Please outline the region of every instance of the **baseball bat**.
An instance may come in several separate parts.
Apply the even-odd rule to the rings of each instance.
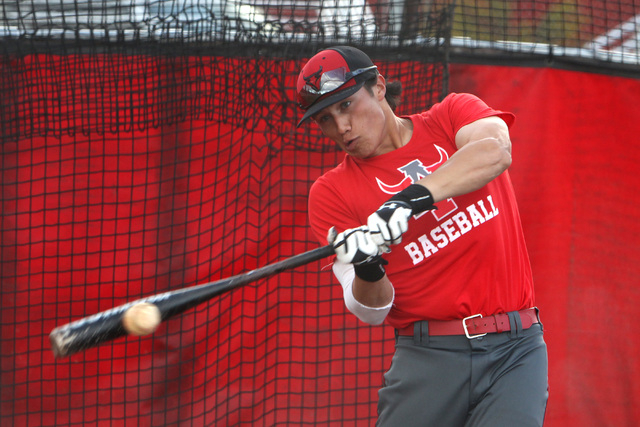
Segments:
[[[220,280],[157,294],[115,307],[111,309],[86,317],[56,328],[51,331],[49,337],[55,357],[65,357],[86,349],[92,348],[102,343],[127,335],[122,323],[122,315],[132,306],[144,302],[155,304],[161,313],[161,320],[164,321],[216,296],[257,280],[322,259],[333,254],[334,250],[330,244],[291,257],[248,272]]]

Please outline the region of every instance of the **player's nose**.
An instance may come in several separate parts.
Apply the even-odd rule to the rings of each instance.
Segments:
[[[351,127],[349,118],[345,115],[340,115],[335,119],[336,123],[336,128],[340,135],[344,135],[345,134],[351,130]]]

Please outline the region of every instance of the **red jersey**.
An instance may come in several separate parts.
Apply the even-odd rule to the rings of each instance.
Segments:
[[[415,321],[459,319],[479,313],[484,316],[532,307],[534,303],[533,279],[510,175],[506,171],[479,190],[436,203],[437,209],[410,218],[408,231],[404,233],[400,244],[392,246],[390,254],[385,254],[387,274],[395,290],[395,300],[386,320],[395,328],[402,328]],[[413,135],[406,145],[389,153],[365,159],[346,156],[342,163],[319,178],[310,189],[309,204],[310,224],[321,244],[326,244],[327,230],[334,225],[338,231],[366,224],[368,217],[393,195],[435,170],[456,151],[455,135],[461,127],[479,119],[498,115],[510,126],[514,120],[513,114],[492,109],[477,97],[469,94],[451,94],[424,113],[407,116],[413,123]]]

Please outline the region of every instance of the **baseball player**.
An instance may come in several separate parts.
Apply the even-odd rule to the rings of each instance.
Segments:
[[[303,66],[297,81],[297,100],[304,114],[299,124],[312,119],[325,135],[346,152],[343,162],[313,183],[309,198],[310,225],[321,243],[332,243],[337,255],[332,269],[343,288],[346,307],[362,321],[376,325],[385,321],[397,331],[395,353],[379,394],[378,425],[391,427],[430,426],[542,426],[548,394],[546,342],[534,299],[532,275],[513,189],[507,170],[512,160],[509,130],[515,115],[491,108],[474,95],[453,93],[427,111],[400,117],[394,113],[401,90],[400,82],[387,83],[368,56],[354,47],[336,46],[320,51]]]

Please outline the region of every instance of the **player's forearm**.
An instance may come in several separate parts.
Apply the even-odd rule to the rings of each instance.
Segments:
[[[336,259],[332,268],[337,278],[343,287],[345,304],[348,310],[362,321],[369,324],[375,325],[383,323],[392,305],[394,297],[394,290],[392,285],[386,275],[379,280],[372,282],[367,282],[361,279],[355,277],[353,265],[343,263]],[[354,287],[355,292],[358,296],[359,300],[354,296]]]
[[[468,143],[451,156],[449,160],[431,174],[417,182],[428,188],[433,196],[435,202],[462,195],[480,189],[505,171],[511,165],[511,156],[509,147],[504,145],[498,138],[490,137]]]
[[[379,307],[384,307],[390,304],[393,299],[394,291],[390,281],[385,274],[383,278],[375,282],[368,282],[356,276],[355,277],[353,283],[352,292],[355,299],[361,304],[365,306],[374,308]]]
[[[383,323],[392,306],[394,297],[394,289],[386,276],[382,279],[375,282],[367,282],[357,278],[345,289],[345,302],[347,309],[362,321],[372,325],[378,325]],[[358,294],[358,300],[354,294]]]

